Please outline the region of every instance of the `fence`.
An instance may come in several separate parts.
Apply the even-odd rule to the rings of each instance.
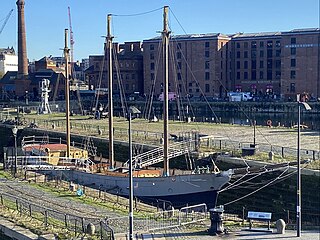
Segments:
[[[92,124],[72,122],[70,124],[70,128],[79,130],[79,132],[83,131],[87,134],[95,135],[99,135],[106,134],[108,137],[108,128],[105,126],[101,126]],[[25,120],[27,125],[32,123],[36,123],[37,126],[45,127],[47,129],[55,129],[64,130],[66,126],[66,125],[65,121],[56,120],[54,121],[50,120],[36,119],[32,119],[26,118]],[[164,133],[146,131],[140,130],[132,130],[132,133],[133,137],[138,137],[146,140],[149,139],[158,140],[162,138]],[[120,138],[124,136],[127,137],[128,133],[128,129],[124,128],[114,128],[114,133],[115,137],[119,137]]]
[[[83,236],[87,233],[89,228],[93,225],[95,229],[95,236],[99,239],[114,239],[115,234],[121,234],[129,232],[129,221],[128,216],[120,217],[115,217],[103,219],[97,218],[82,217],[62,212],[43,206],[31,203],[30,201],[12,195],[8,193],[0,193],[0,207],[4,209],[10,209],[16,216],[28,218],[32,225],[35,225],[43,231],[54,229],[56,233],[64,230],[68,230],[68,237],[74,236],[77,237]],[[181,226],[197,222],[203,221],[208,219],[209,215],[205,204],[186,207],[179,210],[158,211],[143,217],[138,215],[134,217],[134,231],[144,233]],[[90,195],[98,193],[88,188],[85,193]],[[103,198],[99,191],[97,197]],[[109,197],[107,201],[113,201]],[[156,208],[152,208],[156,211]]]
[[[208,138],[204,141],[202,141],[202,146],[205,146],[209,148],[214,148],[222,150],[236,151],[240,151],[243,148],[248,147],[253,143],[251,142],[242,142],[222,139],[218,139]],[[259,143],[256,147],[258,148],[260,152],[269,152],[271,151],[279,155],[284,158],[285,157],[296,157],[297,155],[297,149],[295,148],[286,147],[275,145],[264,144]],[[308,158],[314,160],[319,160],[320,158],[320,152],[315,150],[301,149],[300,148],[300,153],[302,158]]]
[[[179,210],[175,209],[164,211],[160,211],[149,215],[144,217],[136,216],[134,218],[134,230],[138,232],[149,232],[159,230],[167,229],[202,221],[207,220],[209,216],[208,213],[206,204],[201,204],[187,207],[185,207]],[[128,216],[125,217],[120,217],[110,218],[106,219],[107,225],[111,226],[115,234],[129,232]]]
[[[0,193],[0,200],[1,208],[12,210],[20,217],[26,217],[30,219],[30,223],[43,231],[50,229],[55,229],[55,233],[60,229],[61,232],[65,232],[65,230],[68,230],[69,236],[73,235],[76,237],[82,236],[86,234],[88,229],[89,225],[94,226],[95,230],[95,236],[101,239],[114,239],[113,231],[111,227],[107,226],[103,219],[93,218],[83,218],[75,215],[67,214],[42,206],[30,203],[29,201],[22,199],[16,196],[13,196],[7,193]]]
[[[211,138],[206,138],[203,142],[208,148],[214,147],[222,150],[223,149],[233,150],[236,151],[248,146],[253,143]],[[84,132],[87,135],[101,135],[108,136],[108,130],[106,126],[102,126],[90,124],[74,122],[70,124],[72,129],[76,129],[78,133]],[[157,132],[153,132],[141,130],[132,130],[133,141],[147,141],[151,144],[159,144],[161,139],[163,138],[163,133]],[[272,151],[284,157],[293,156],[297,156],[297,149],[293,148],[267,144],[259,143],[258,145],[259,151],[264,152],[268,152]],[[34,119],[26,118],[24,122],[26,122],[26,125],[33,123],[35,123],[47,129],[54,129],[65,130],[65,121],[59,120],[51,121],[53,120]],[[320,159],[320,151],[307,149],[301,149],[301,158],[309,158],[313,160],[317,160]],[[124,128],[114,128],[114,135],[115,139],[120,139],[127,138],[128,133],[128,129]]]
[[[245,142],[234,141],[227,139],[221,139],[207,138],[202,141],[203,146],[210,148],[214,147],[223,150],[223,149],[234,150],[240,150],[244,147],[248,147],[253,143]],[[269,152],[271,151],[283,157],[293,157],[297,156],[297,149],[295,148],[286,147],[261,143],[258,144],[259,151],[264,152]],[[91,135],[99,135],[103,134],[107,136],[108,135],[108,131],[107,127],[103,126],[99,126],[91,124],[81,123],[71,123],[71,128],[76,129],[78,133],[84,132]],[[135,141],[146,141],[152,144],[159,144],[161,139],[163,138],[163,133],[157,132],[153,132],[141,130],[132,130],[132,135]],[[29,123],[33,123],[35,122],[41,126],[50,129],[50,128],[55,129],[64,130],[65,126],[65,121],[61,121],[57,120],[53,121],[49,120],[33,119],[25,119]],[[320,159],[320,151],[307,149],[300,149],[301,157],[316,160]],[[122,128],[114,128],[114,135],[115,139],[120,139],[127,138],[128,133],[128,129]]]

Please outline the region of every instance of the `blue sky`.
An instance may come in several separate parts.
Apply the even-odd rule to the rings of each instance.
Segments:
[[[31,61],[40,59],[44,56],[62,56],[62,49],[64,45],[64,29],[69,27],[68,16],[68,5],[71,9],[72,24],[74,35],[74,59],[88,58],[88,55],[102,54],[104,40],[101,36],[106,35],[106,15],[110,13],[118,15],[136,14],[160,8],[167,4],[172,11],[169,16],[171,28],[174,34],[195,33],[220,33],[285,31],[297,28],[319,27],[319,0],[184,0],[116,0],[112,1],[100,0],[26,0],[25,10],[26,20],[28,57]],[[147,39],[157,36],[162,28],[162,9],[148,14],[134,17],[114,16],[112,20],[112,30],[115,37],[114,41],[120,42]],[[14,11],[0,37],[0,47],[17,46],[17,14],[15,0],[1,0],[0,17],[0,27],[3,23],[4,19],[12,8]]]

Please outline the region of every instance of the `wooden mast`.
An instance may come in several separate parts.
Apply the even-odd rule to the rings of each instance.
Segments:
[[[163,30],[162,34],[163,48],[163,60],[164,76],[164,80],[163,82],[164,88],[163,92],[164,96],[164,107],[163,105],[164,111],[164,139],[163,143],[164,143],[163,147],[164,157],[164,176],[168,176],[170,175],[169,171],[168,150],[169,143],[168,140],[168,130],[169,132],[168,125],[168,76],[169,78],[168,69],[168,56],[169,38],[170,32],[168,28],[168,10],[169,10],[168,6],[164,6],[163,21]]]
[[[111,14],[108,14],[107,19],[107,38],[106,36],[107,44],[107,52],[108,72],[108,77],[109,81],[108,86],[108,109],[109,129],[109,158],[110,168],[113,168],[114,164],[114,146],[113,142],[114,138],[113,131],[113,100],[112,96],[113,92],[112,90],[113,82],[113,78],[112,57],[112,41],[113,37],[111,34]]]
[[[65,94],[66,114],[66,136],[67,146],[66,157],[69,158],[70,156],[70,114],[69,91],[69,53],[70,49],[68,47],[68,29],[65,29],[65,45],[64,49],[65,69]]]

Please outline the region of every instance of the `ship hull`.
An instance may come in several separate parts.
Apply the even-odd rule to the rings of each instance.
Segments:
[[[175,207],[182,207],[195,204],[206,203],[208,207],[215,207],[217,198],[217,194],[222,187],[231,179],[227,174],[215,173],[207,173],[205,174],[196,174],[178,175],[166,177],[136,177],[133,179],[134,197],[148,203],[157,204],[168,201]],[[74,170],[69,171],[63,171],[62,177],[63,176],[70,181],[114,194],[125,197],[129,197],[129,178],[124,176],[112,176],[100,174],[90,173]],[[56,175],[60,175],[59,171],[52,171],[50,172]]]

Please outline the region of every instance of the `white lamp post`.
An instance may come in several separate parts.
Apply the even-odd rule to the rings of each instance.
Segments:
[[[14,138],[14,144],[15,156],[14,171],[14,177],[16,177],[17,171],[17,135],[18,129],[15,125],[13,129],[12,127],[12,131]]]
[[[300,94],[297,95],[298,109],[298,131],[297,150],[297,210],[296,221],[297,233],[297,237],[300,237],[301,235],[301,174],[300,157],[301,159],[300,152],[300,128],[301,122],[300,118],[301,112],[301,105],[303,105],[306,110],[311,110],[311,107],[305,102],[301,102],[300,99]]]
[[[28,105],[28,91],[26,89],[25,94],[25,104]]]
[[[128,113],[129,127],[128,132],[129,130],[129,239],[132,240],[133,238],[133,193],[133,177],[132,154],[132,141],[131,126],[132,114],[137,114],[141,113],[140,110],[133,106],[132,105],[129,109]]]

